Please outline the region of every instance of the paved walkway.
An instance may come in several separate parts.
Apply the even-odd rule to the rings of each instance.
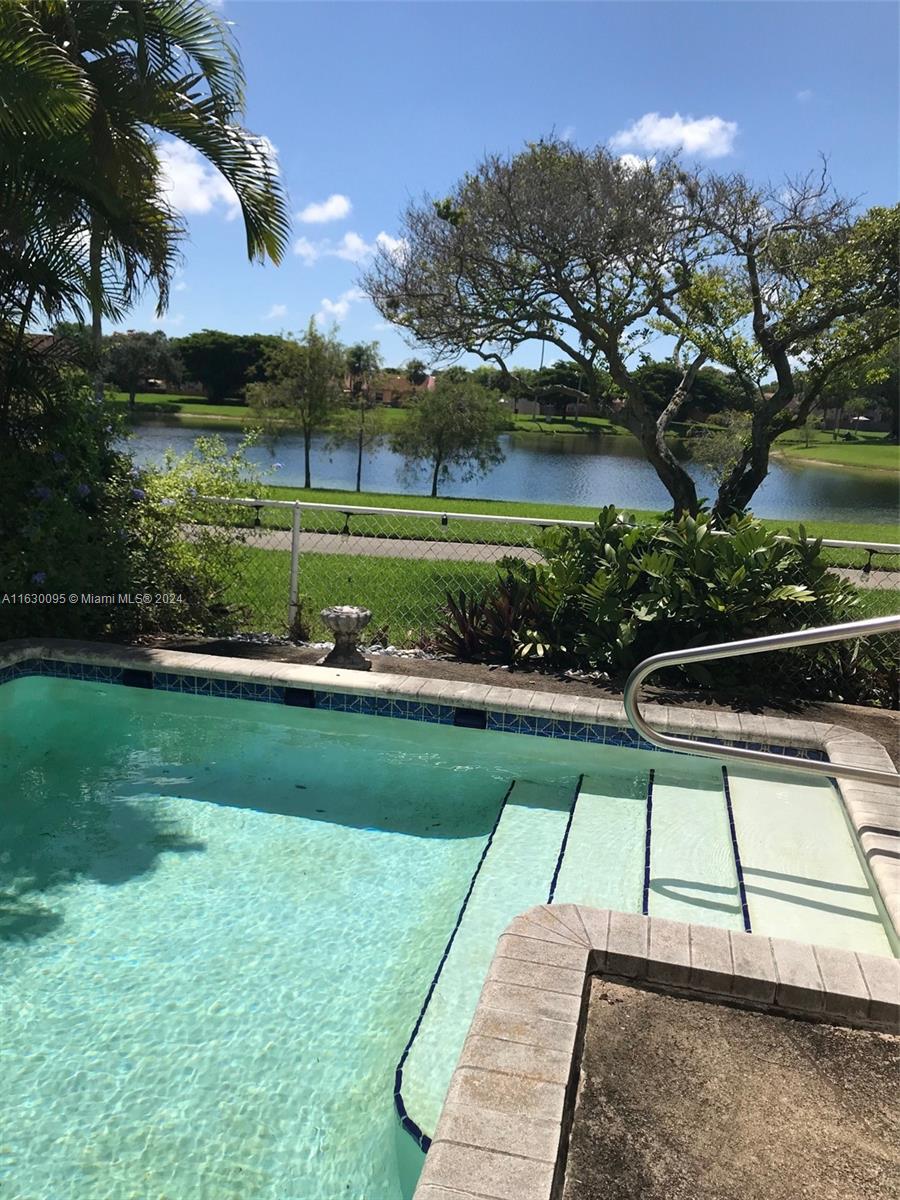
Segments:
[[[336,554],[385,558],[414,559],[418,560],[492,563],[507,557],[516,557],[531,563],[542,562],[541,553],[528,547],[465,542],[306,532],[300,533],[300,549],[302,553]],[[876,564],[868,575],[858,568],[834,567],[833,572],[859,588],[900,590],[900,571],[879,569]],[[291,530],[253,529],[245,529],[247,543],[257,548],[290,551]],[[209,526],[188,526],[188,533],[201,528],[208,530]]]

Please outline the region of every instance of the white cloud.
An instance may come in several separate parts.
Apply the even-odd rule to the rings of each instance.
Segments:
[[[408,248],[408,244],[406,240],[402,238],[394,238],[385,231],[381,231],[376,237],[375,241],[376,245],[384,250],[392,257],[396,259],[401,259],[405,254]]]
[[[575,127],[572,125],[568,125],[561,130],[560,139],[564,142],[569,143],[573,141],[575,133]]]
[[[813,98],[814,92],[810,89],[803,89],[796,92],[795,96],[796,100],[802,104],[808,103]]]
[[[708,116],[700,119],[684,118],[677,113],[670,117],[664,117],[655,112],[645,114],[626,128],[616,133],[610,140],[612,149],[669,150],[683,149],[688,153],[713,158],[731,154],[738,129],[737,123],[717,116]]]
[[[365,298],[365,293],[360,289],[355,287],[344,291],[335,301],[324,297],[321,302],[321,308],[315,315],[315,320],[319,323],[335,322],[339,323],[345,319],[351,304],[359,301]]]
[[[177,210],[186,214],[207,213],[218,207],[223,207],[228,220],[234,219],[239,214],[240,208],[237,196],[228,182],[191,147],[174,140],[166,140],[159,143],[157,149],[162,175],[162,188],[169,203]]]
[[[345,218],[351,212],[352,206],[348,197],[341,194],[333,194],[322,202],[309,204],[296,215],[301,222],[315,224],[328,222]]]
[[[287,312],[287,306],[284,304],[273,304],[266,315],[265,319],[277,319],[286,316]]]
[[[359,234],[349,231],[343,237],[336,247],[327,249],[324,253],[338,257],[347,261],[356,263],[369,256],[373,253],[374,247],[366,243]]]
[[[379,247],[394,257],[400,257],[405,252],[407,245],[404,239],[396,238],[384,231],[379,232],[372,243],[368,243],[361,235],[354,231],[347,231],[338,242],[332,242],[329,238],[313,242],[303,235],[294,242],[294,251],[309,267],[321,257],[336,257],[352,263],[359,263],[373,255]]]
[[[175,283],[173,290],[176,292],[183,292],[188,290],[188,285],[184,280],[180,280]]]
[[[320,248],[312,243],[306,237],[300,236],[293,245],[294,253],[301,257],[307,265],[312,265],[319,257],[321,252]]]
[[[619,163],[629,172],[635,171],[647,166],[654,167],[657,161],[655,156],[651,156],[646,158],[630,153],[626,153],[619,156]]]

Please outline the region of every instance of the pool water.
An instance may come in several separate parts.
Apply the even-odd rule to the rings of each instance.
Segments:
[[[410,1191],[393,1100],[394,1070],[403,1057],[404,1102],[412,1119],[430,1135],[499,933],[514,913],[549,897],[641,911],[645,891],[650,913],[743,929],[744,915],[719,765],[707,761],[508,734],[48,678],[24,678],[0,687],[0,1079],[0,1192],[6,1200],[398,1200]],[[731,773],[733,813],[753,930],[890,954],[888,939],[832,787]],[[408,1041],[451,936],[452,942],[414,1042]],[[649,871],[645,871],[649,768],[654,768]]]

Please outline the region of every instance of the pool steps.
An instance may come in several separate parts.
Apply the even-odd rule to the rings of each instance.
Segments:
[[[410,1120],[427,1135],[433,1129],[498,937],[516,913],[545,901],[569,820],[578,781],[574,778],[568,786],[557,786],[517,779],[507,794],[487,852],[483,858],[425,1008],[419,1027],[400,1069],[402,1103]]]
[[[828,847],[844,844],[856,846],[842,807],[831,802],[833,791],[828,781],[792,777],[766,778],[756,769],[728,769],[728,779],[751,923],[761,928],[778,929],[782,938],[804,940],[803,910],[816,909],[820,932],[816,940],[832,947],[875,954],[892,954],[885,931],[885,921],[859,855],[828,853]],[[795,863],[804,862],[804,876],[795,875]]]
[[[847,854],[838,862],[822,853],[819,836],[823,822],[845,822],[827,781],[765,778],[752,769],[724,771],[719,763],[694,761],[688,771],[675,759],[649,771],[620,770],[583,778],[564,788],[517,779],[507,793],[491,838],[398,1071],[397,1101],[407,1130],[427,1151],[456,1060],[464,1042],[498,936],[513,917],[530,906],[549,901],[644,915],[667,922],[691,922],[732,932],[751,932],[754,915],[787,938],[795,937],[796,903],[814,906],[827,924],[829,944],[872,954],[891,955],[883,922],[859,857]],[[786,865],[808,860],[809,878],[794,878]],[[784,802],[787,788],[803,792],[798,806]],[[483,987],[508,992],[516,983],[489,981]],[[613,857],[618,870],[605,872],[598,846],[607,862]],[[675,826],[693,831],[690,840],[675,835]],[[493,1007],[503,1007],[504,995],[497,995]],[[848,827],[845,844],[854,844]]]

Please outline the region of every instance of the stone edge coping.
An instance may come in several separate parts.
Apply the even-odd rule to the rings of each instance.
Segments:
[[[900,1034],[900,962],[893,959],[657,918],[574,905],[541,905],[516,917],[501,936],[427,1155],[414,1200],[551,1200],[562,1192],[565,1154],[577,1088],[591,977],[596,974],[665,990],[672,994],[729,1003],[759,1011]]]
[[[64,639],[32,640],[0,642],[0,668],[34,656],[97,665],[181,673],[269,685],[308,688],[353,695],[367,695],[590,723],[629,727],[622,703],[505,687],[258,660],[231,658],[164,649]],[[830,761],[862,765],[895,773],[891,757],[878,741],[840,726],[792,719],[647,704],[644,709],[656,727],[670,733],[823,750]],[[849,819],[889,920],[900,934],[900,795],[889,787],[846,780],[839,784]]]

